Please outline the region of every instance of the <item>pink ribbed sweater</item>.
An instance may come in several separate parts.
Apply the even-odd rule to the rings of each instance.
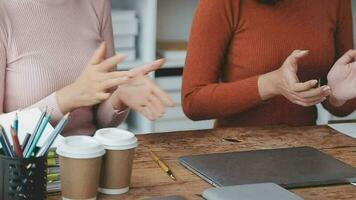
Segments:
[[[52,109],[53,117],[52,123],[56,123],[62,116],[56,100],[56,91],[73,82],[80,74],[91,56],[100,43],[104,40],[108,43],[108,56],[112,56],[114,51],[110,11],[111,9],[109,0],[5,0],[0,0],[0,114],[20,109],[38,107],[43,108],[47,106]],[[111,102],[107,101],[95,107],[85,107],[77,109],[71,113],[70,121],[64,135],[83,134],[92,135],[97,127],[115,126],[122,122],[127,115],[127,111],[121,112],[114,110]]]

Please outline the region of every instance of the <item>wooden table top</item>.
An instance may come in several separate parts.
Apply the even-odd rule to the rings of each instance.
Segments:
[[[318,149],[325,153],[356,167],[356,140],[341,134],[325,126],[315,126],[313,127],[279,127],[257,128],[234,128],[194,131],[144,135],[139,136],[139,146],[137,150],[134,165],[131,188],[128,194],[117,196],[100,196],[99,199],[108,200],[138,200],[152,197],[156,197],[172,195],[180,195],[185,197],[190,200],[201,200],[200,194],[206,189],[213,187],[186,169],[178,163],[177,158],[184,155],[188,155],[250,150],[306,146],[310,146]],[[356,200],[356,187],[349,185],[340,185],[338,186],[316,187],[290,190],[306,200]],[[152,160],[149,155],[149,151],[154,151],[169,165],[178,180],[175,182],[162,172]],[[228,142],[223,140],[223,138],[230,138],[238,140],[240,142]],[[47,198],[50,200],[59,200],[61,196],[54,196]]]

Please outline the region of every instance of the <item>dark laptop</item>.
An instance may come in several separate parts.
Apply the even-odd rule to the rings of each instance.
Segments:
[[[285,188],[291,188],[349,183],[356,181],[356,168],[342,162],[311,147],[299,147],[295,148],[287,148],[239,152],[221,153],[201,155],[185,156],[179,158],[179,162],[184,166],[211,184],[217,186],[227,186],[249,184],[270,182],[278,184]]]

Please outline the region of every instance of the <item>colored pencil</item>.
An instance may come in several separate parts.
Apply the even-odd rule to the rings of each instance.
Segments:
[[[10,157],[15,157],[15,153],[13,151],[11,147],[11,144],[8,137],[7,136],[5,131],[3,127],[3,126],[0,125],[1,132],[5,147],[6,148],[8,152]]]
[[[31,134],[30,133],[26,133],[26,135],[23,141],[22,146],[22,152],[24,150],[31,136]]]
[[[4,134],[2,130],[0,130],[0,142],[2,147],[3,153],[6,157],[7,156],[11,157],[11,155],[9,151],[5,141],[3,137],[3,133]]]
[[[15,118],[13,126],[15,130],[16,134],[18,134],[19,130],[19,125],[18,114],[16,111]]]
[[[11,128],[11,132],[13,143],[13,144],[15,151],[17,157],[19,158],[23,158],[22,150],[20,145],[19,141],[15,128],[11,127],[10,130]]]
[[[45,155],[47,153],[54,142],[55,140],[58,136],[63,130],[68,122],[69,113],[65,115],[56,126],[54,130],[53,130],[51,134],[46,141],[44,146],[37,152],[36,157],[40,157]]]
[[[44,119],[37,133],[36,133],[34,138],[30,146],[28,151],[26,152],[25,157],[25,158],[29,158],[31,156],[35,149],[37,145],[37,144],[41,137],[51,118],[50,114],[47,114]]]
[[[47,113],[47,108],[41,115],[33,132],[28,141],[24,147],[23,154],[24,157],[26,157],[26,155],[28,152],[31,145],[32,144],[35,137],[37,133],[40,128],[43,121]]]

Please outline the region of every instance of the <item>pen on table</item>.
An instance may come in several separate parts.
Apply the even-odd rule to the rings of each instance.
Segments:
[[[4,145],[3,148],[4,150],[6,147],[7,152],[8,150],[8,155],[11,157],[15,157],[15,153],[13,151],[11,147],[11,144],[7,136],[3,126],[0,125],[0,129],[2,130],[0,130],[2,137]]]
[[[170,168],[157,156],[154,152],[150,151],[150,155],[153,160],[172,180],[176,181],[176,178]]]
[[[26,155],[25,158],[29,158],[31,156],[35,149],[45,129],[51,118],[51,116],[48,112],[44,119],[37,133],[36,133],[31,145],[30,146],[29,150],[28,150]]]
[[[43,112],[42,113],[39,119],[33,132],[25,146],[22,148],[24,148],[23,153],[24,158],[28,152],[31,145],[37,133],[40,128],[43,121],[47,113],[47,107],[46,110]]]
[[[51,134],[46,141],[43,147],[37,152],[36,157],[44,156],[47,153],[54,142],[55,140],[58,136],[63,130],[68,122],[69,113],[67,113],[60,121],[56,126],[54,130],[53,130]]]
[[[15,151],[16,156],[20,158],[23,158],[22,150],[20,145],[18,137],[16,131],[14,127],[10,127],[11,131],[10,129],[11,133],[13,142],[13,144]]]

